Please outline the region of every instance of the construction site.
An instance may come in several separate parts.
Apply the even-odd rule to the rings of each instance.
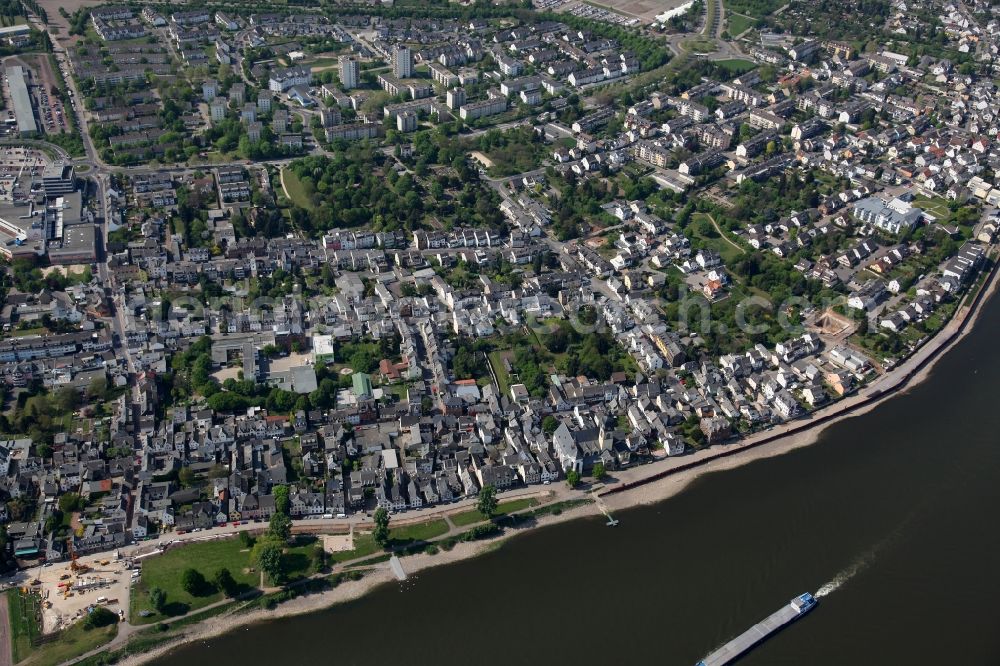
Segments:
[[[857,323],[849,317],[839,314],[830,308],[817,313],[813,318],[805,321],[807,329],[820,335],[828,344],[841,342],[851,335],[857,329]]]
[[[41,601],[42,633],[47,634],[64,629],[81,619],[93,605],[105,606],[123,619],[128,607],[130,587],[140,574],[137,562],[118,553],[79,557],[73,553],[69,562],[41,566],[24,572],[32,578],[21,583],[21,588],[38,595]]]

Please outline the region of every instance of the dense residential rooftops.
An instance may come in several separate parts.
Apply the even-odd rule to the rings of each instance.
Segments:
[[[0,183],[0,252],[10,259],[44,259],[45,276],[18,261],[9,267],[0,341],[0,382],[37,397],[72,390],[101,405],[100,416],[71,415],[88,429],[39,433],[39,440],[0,448],[0,486],[44,500],[74,491],[98,498],[72,542],[79,552],[94,552],[146,537],[153,530],[187,530],[272,516],[277,487],[288,486],[292,517],[422,509],[496,489],[550,483],[571,474],[625,468],[711,446],[802,416],[871,382],[943,326],[995,246],[998,229],[996,86],[977,69],[870,40],[863,55],[842,39],[751,31],[733,68],[694,57],[675,74],[632,86],[635,73],[661,66],[668,55],[661,42],[605,13],[585,16],[588,29],[553,21],[320,15],[292,9],[252,15],[236,5],[222,12],[141,13],[152,29],[146,40],[113,41],[136,20],[128,7],[95,8],[105,43],[83,43],[70,55],[90,131],[83,161],[29,159]],[[20,555],[67,556],[43,538],[46,501],[36,515],[7,526]],[[995,61],[995,36],[949,20],[947,49],[966,43],[985,70]],[[335,65],[317,59],[319,45],[337,45]],[[26,85],[27,114],[45,113]],[[743,336],[737,312],[762,331]],[[760,304],[764,295],[788,296],[789,301]]]

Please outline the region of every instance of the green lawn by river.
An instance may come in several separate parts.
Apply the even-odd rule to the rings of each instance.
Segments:
[[[191,595],[182,588],[181,579],[185,569],[194,568],[211,581],[221,568],[227,568],[241,587],[248,591],[260,586],[260,573],[251,570],[250,551],[241,540],[235,538],[189,544],[169,550],[165,553],[143,560],[141,580],[134,588],[130,601],[130,621],[134,624],[150,624],[188,613],[224,599],[222,592],[212,589],[199,596]],[[284,556],[286,575],[292,580],[317,572],[312,554],[318,543],[314,538],[300,539],[294,545],[286,549]],[[156,586],[166,592],[167,604],[162,614],[153,611],[148,598],[149,591]],[[140,611],[152,611],[147,617],[140,617]]]

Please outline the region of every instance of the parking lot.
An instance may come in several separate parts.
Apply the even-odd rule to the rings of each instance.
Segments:
[[[533,3],[534,7],[538,9],[549,9],[547,10],[555,9],[574,0],[534,0]]]
[[[65,115],[64,104],[60,98],[51,92],[58,89],[57,80],[57,74],[52,71],[51,62],[47,57],[38,57],[30,64],[34,65],[33,71],[37,76],[37,84],[35,91],[38,115],[45,133],[50,134],[56,134],[68,132],[69,128]]]
[[[38,97],[38,110],[42,125],[46,134],[57,134],[67,132],[68,128],[64,115],[62,102],[52,97],[44,88],[39,87],[35,89]]]
[[[33,112],[37,119],[38,129],[45,134],[57,134],[69,132],[70,128],[66,115],[67,111],[61,99],[52,92],[58,89],[56,73],[52,69],[50,61],[47,57],[18,56],[4,59],[0,74],[2,80],[6,111],[0,112],[0,136],[17,136],[17,125],[6,72],[6,66],[17,65],[25,67],[31,72],[29,89],[32,101]]]
[[[568,12],[572,15],[622,26],[635,26],[641,23],[640,19],[633,16],[630,16],[607,9],[580,2],[574,5],[568,5]]]

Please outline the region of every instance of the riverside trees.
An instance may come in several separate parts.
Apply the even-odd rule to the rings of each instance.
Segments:
[[[498,501],[496,495],[496,488],[491,485],[484,485],[480,491],[477,502],[477,510],[487,519],[492,519],[496,513],[498,505]]]
[[[388,511],[383,507],[379,507],[374,514],[374,519],[375,527],[373,533],[373,537],[377,545],[382,548],[386,548],[390,542],[389,526],[390,518]]]

